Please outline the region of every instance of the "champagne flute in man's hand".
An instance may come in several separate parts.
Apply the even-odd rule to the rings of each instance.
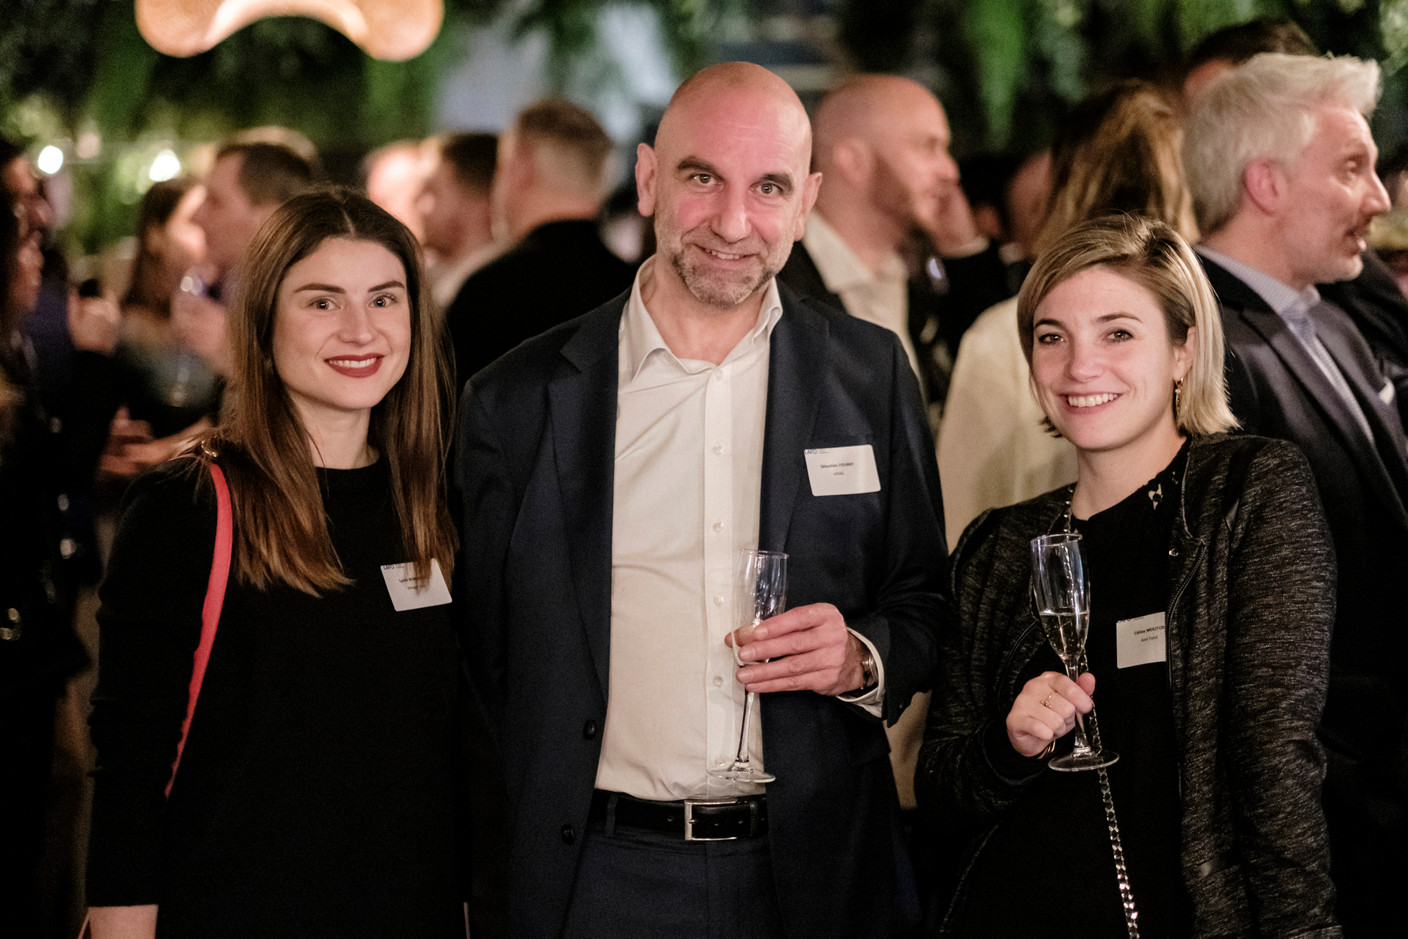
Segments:
[[[787,554],[782,552],[745,549],[739,551],[734,580],[734,621],[741,626],[755,625],[782,612],[785,607]],[[753,766],[751,762],[748,746],[750,722],[756,699],[756,693],[745,694],[745,703],[736,757],[730,766],[709,771],[711,775],[736,781],[761,784],[774,781],[775,777]],[[739,657],[739,649],[735,632],[733,652],[736,663],[741,666],[745,664]]]

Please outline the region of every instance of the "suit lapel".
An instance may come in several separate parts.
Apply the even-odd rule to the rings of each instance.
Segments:
[[[1408,493],[1408,468],[1405,464],[1402,427],[1396,411],[1379,397],[1378,392],[1385,384],[1367,346],[1362,340],[1355,342],[1357,329],[1346,313],[1324,303],[1317,311],[1317,333],[1330,355],[1340,367],[1375,435],[1375,448],[1388,472],[1395,493]]]
[[[559,489],[562,495],[569,552],[584,629],[604,695],[608,687],[611,584],[612,507],[614,496],[614,447],[617,405],[618,330],[623,305],[615,301],[587,317],[578,333],[562,347],[563,365],[560,374],[551,381],[548,388]]]
[[[1346,440],[1346,450],[1360,467],[1361,474],[1385,505],[1397,507],[1399,516],[1403,516],[1403,505],[1398,481],[1405,477],[1402,458],[1398,460],[1397,472],[1386,464],[1376,441],[1366,439],[1358,419],[1280,317],[1263,305],[1244,309],[1244,318],[1250,326],[1263,336],[1291,374],[1298,380],[1324,412],[1331,427]],[[1347,360],[1342,340],[1333,327],[1316,333],[1332,356],[1342,366]],[[1375,434],[1385,430],[1376,410],[1363,400],[1362,388],[1357,395]],[[1355,377],[1357,369],[1342,370],[1353,393],[1363,381]]]
[[[805,468],[803,451],[811,438],[827,370],[829,328],[825,319],[801,303],[783,287],[783,314],[771,336],[762,475],[759,544],[764,549],[785,550],[790,521]]]
[[[840,312],[845,310],[841,298],[827,287],[818,268],[801,240],[794,243],[792,252],[785,266],[778,276],[779,284],[789,286],[798,297],[829,305]]]
[[[1362,477],[1386,505],[1397,507],[1399,517],[1405,517],[1401,493],[1408,492],[1408,472],[1401,457],[1395,466],[1388,466],[1375,441],[1366,441],[1356,417],[1285,323],[1253,289],[1212,261],[1203,257],[1204,267],[1221,301],[1231,309],[1238,311],[1245,322],[1258,333],[1326,415],[1327,423],[1345,439],[1346,450],[1359,466]],[[1364,399],[1366,388],[1354,388],[1365,383],[1361,374],[1339,322],[1333,321],[1317,334],[1357,395],[1376,434],[1384,428],[1381,413]],[[1378,389],[1367,389],[1371,395]]]
[[[1262,337],[1288,370],[1309,392],[1320,408],[1326,412],[1330,424],[1346,437],[1351,450],[1360,451],[1369,441],[1364,440],[1358,419],[1310,355],[1280,317],[1264,305],[1246,307],[1243,312],[1245,321]]]

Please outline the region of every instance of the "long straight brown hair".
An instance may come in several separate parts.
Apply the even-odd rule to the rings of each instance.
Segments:
[[[274,365],[273,340],[278,290],[289,268],[332,238],[371,242],[385,247],[403,263],[411,312],[411,342],[405,373],[370,414],[369,441],[387,462],[400,535],[401,560],[413,561],[418,582],[429,578],[431,559],[437,559],[448,581],[452,572],[455,537],[446,502],[445,455],[453,404],[447,357],[424,291],[419,248],[406,226],[356,191],[330,187],[298,195],[283,204],[261,228],[246,255],[228,324],[234,366],[220,425],[196,450],[198,464],[217,459],[229,482],[234,520],[235,578],[259,589],[280,582],[314,595],[350,584],[332,545],[308,433]]]

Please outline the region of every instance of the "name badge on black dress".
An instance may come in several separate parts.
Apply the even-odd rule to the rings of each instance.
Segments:
[[[431,575],[423,585],[416,585],[414,564],[408,563],[382,565],[381,569],[394,609],[398,612],[451,603],[451,596],[437,560],[432,559]]]
[[[1143,616],[1116,622],[1117,661],[1119,669],[1166,661],[1166,613],[1161,611]]]

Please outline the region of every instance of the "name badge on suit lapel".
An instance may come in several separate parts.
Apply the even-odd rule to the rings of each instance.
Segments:
[[[818,497],[869,493],[879,491],[881,487],[872,445],[866,444],[844,447],[808,449],[804,452],[812,495]]]

